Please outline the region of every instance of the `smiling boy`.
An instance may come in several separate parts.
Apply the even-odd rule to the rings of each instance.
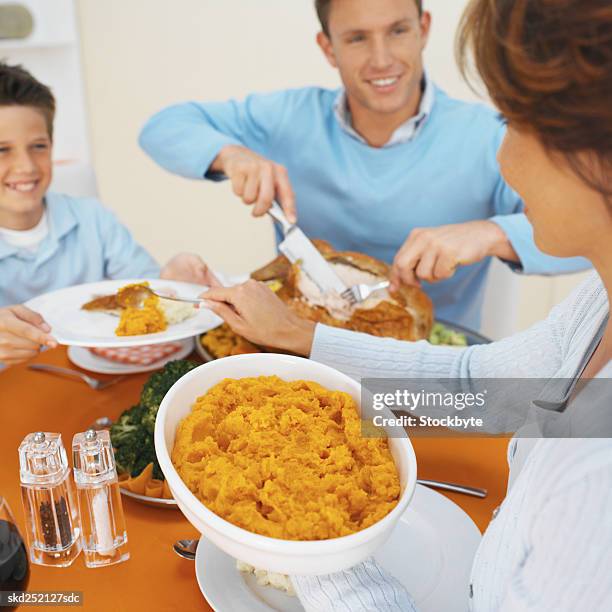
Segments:
[[[160,268],[153,258],[133,240],[129,232],[108,209],[92,198],[76,198],[47,191],[52,177],[53,124],[55,101],[49,88],[40,83],[22,68],[0,62],[0,367],[28,359],[36,354],[42,345],[56,346],[49,327],[40,315],[20,304],[37,295],[66,286],[108,279],[160,277]],[[161,277],[209,284],[207,268],[197,255],[181,254],[171,260],[161,271]]]
[[[140,144],[155,161],[170,171],[189,178],[219,180],[228,177],[236,194],[262,216],[276,196],[290,216],[299,217],[299,225],[309,237],[327,239],[336,249],[360,251],[393,264],[392,281],[416,284],[426,280],[424,288],[433,300],[438,317],[478,329],[486,279],[491,257],[498,257],[526,273],[552,274],[582,269],[590,265],[583,259],[558,259],[540,253],[533,241],[531,227],[522,213],[522,203],[501,177],[495,157],[506,128],[490,108],[452,99],[432,82],[424,70],[422,55],[430,32],[431,17],[419,0],[316,0],[315,5],[322,29],[316,39],[328,62],[338,70],[344,87],[335,91],[314,87],[248,96],[244,102],[188,103],[169,107],[151,118],[141,133]]]

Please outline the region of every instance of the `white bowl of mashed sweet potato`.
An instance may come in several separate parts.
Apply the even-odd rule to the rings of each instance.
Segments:
[[[360,411],[361,387],[356,381],[332,368],[306,359],[280,354],[263,353],[232,356],[204,364],[185,375],[169,390],[159,409],[155,429],[155,444],[158,460],[179,508],[195,528],[229,555],[261,569],[286,574],[325,574],[345,569],[367,558],[388,539],[400,516],[405,512],[416,487],[417,468],[414,450],[407,436],[386,439],[363,437],[351,414]]]

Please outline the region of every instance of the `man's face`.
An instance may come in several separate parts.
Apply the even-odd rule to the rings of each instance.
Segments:
[[[42,201],[51,180],[52,171],[51,158],[51,141],[43,114],[38,109],[22,106],[0,106],[0,222],[9,223],[16,217],[31,215],[42,208]]]
[[[430,14],[424,13],[420,18],[415,0],[332,0],[328,21],[329,37],[320,32],[318,42],[330,63],[339,70],[351,106],[357,104],[370,111],[378,113],[396,113],[413,104],[420,86],[423,71],[422,52],[426,44],[430,22]]]

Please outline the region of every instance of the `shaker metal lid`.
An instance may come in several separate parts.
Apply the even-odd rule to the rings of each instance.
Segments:
[[[66,452],[60,434],[51,432],[39,432],[27,434],[19,446],[20,477],[23,484],[53,485],[64,479],[69,469]]]
[[[74,435],[72,444],[74,473],[76,484],[92,484],[116,477],[115,461],[109,432],[107,430],[97,431],[92,429]]]

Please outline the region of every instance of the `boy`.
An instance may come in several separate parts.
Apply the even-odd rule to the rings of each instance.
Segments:
[[[49,88],[39,82],[23,68],[0,62],[0,366],[13,364],[34,356],[42,345],[57,346],[49,328],[40,315],[20,304],[39,294],[66,286],[105,279],[159,277],[208,284],[210,279],[206,266],[198,256],[184,253],[176,256],[161,270],[153,258],[133,240],[128,230],[96,200],[91,198],[78,198],[47,192],[52,176],[52,152],[55,100]]]

